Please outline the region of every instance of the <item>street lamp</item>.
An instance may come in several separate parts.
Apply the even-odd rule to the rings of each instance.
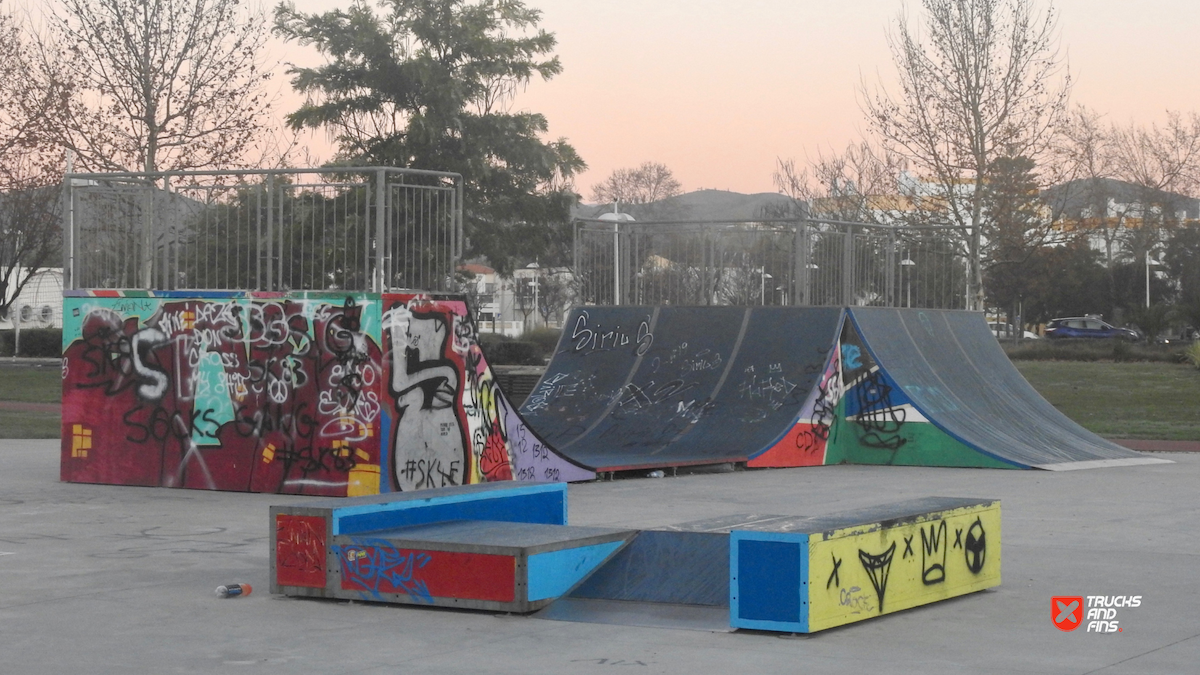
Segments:
[[[1150,266],[1160,266],[1164,264],[1151,258],[1149,250],[1147,250],[1145,254],[1145,275],[1146,279],[1145,294],[1145,304],[1146,308],[1150,308]]]
[[[902,271],[906,271],[906,307],[911,309],[911,281],[912,271],[910,268],[916,266],[916,262],[907,257],[899,263],[902,267]]]
[[[625,222],[631,222],[636,220],[633,216],[619,211],[619,199],[613,202],[613,212],[601,214],[598,219],[602,221],[608,221],[613,223],[613,264],[614,296],[613,305],[621,305],[620,243],[620,223]]]

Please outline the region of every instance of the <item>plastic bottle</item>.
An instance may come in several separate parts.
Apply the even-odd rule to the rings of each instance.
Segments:
[[[661,470],[655,470],[648,473],[647,476],[651,478],[661,478],[665,477],[665,472]]]
[[[252,587],[248,584],[231,584],[218,586],[216,590],[216,595],[221,598],[236,597],[245,595],[249,595],[252,591]]]

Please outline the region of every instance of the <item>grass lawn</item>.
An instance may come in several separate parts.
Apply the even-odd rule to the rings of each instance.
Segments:
[[[0,366],[0,400],[7,401],[50,403],[61,402],[62,372],[59,366]],[[5,436],[11,438],[15,436]]]
[[[1179,440],[1200,440],[1200,371],[1193,367],[1166,363],[1135,362],[1015,361],[1017,368],[1039,393],[1066,415],[1095,433],[1112,438]]]
[[[1097,434],[1113,438],[1180,440],[1200,440],[1200,369],[1167,363],[1135,362],[1015,361],[1017,368],[1040,393],[1066,415]],[[61,374],[57,367],[0,367],[0,401],[55,403],[61,400]],[[0,438],[58,438],[60,431],[60,415],[52,413],[0,410]]]
[[[11,401],[35,403],[59,403],[61,399],[62,376],[60,366],[15,366],[0,364],[0,401]],[[0,409],[0,438],[56,438],[60,437],[61,415],[55,412],[32,412]]]
[[[34,439],[59,438],[61,431],[61,415],[57,413],[35,412],[0,410],[0,438],[13,439]]]

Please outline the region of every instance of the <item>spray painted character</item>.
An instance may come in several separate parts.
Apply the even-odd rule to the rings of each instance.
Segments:
[[[392,448],[392,469],[394,484],[397,490],[412,490],[463,484],[469,467],[468,442],[458,415],[462,384],[458,368],[446,353],[451,334],[445,316],[434,304],[417,299],[407,305],[399,304],[391,309],[385,322],[390,328],[389,363],[391,374],[389,385],[395,405],[396,417]]]

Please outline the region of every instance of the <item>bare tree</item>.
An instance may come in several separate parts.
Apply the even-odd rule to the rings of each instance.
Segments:
[[[604,181],[592,187],[592,201],[599,203],[618,201],[625,204],[646,204],[659,201],[678,195],[682,192],[682,187],[669,168],[662,163],[646,162],[634,169],[623,168],[615,170]]]
[[[1100,114],[1083,106],[1077,106],[1066,118],[1057,138],[1053,152],[1055,163],[1067,172],[1067,180],[1047,194],[1049,206],[1055,213],[1062,213],[1074,222],[1077,233],[1101,240],[1104,246],[1106,262],[1110,269],[1114,260],[1120,232],[1128,215],[1124,204],[1115,200],[1113,177],[1115,164],[1111,132]]]
[[[856,143],[850,143],[842,153],[821,154],[805,168],[798,169],[794,159],[779,159],[772,178],[778,190],[791,199],[791,203],[766,215],[781,217],[798,215],[835,220],[859,222],[879,222],[884,219],[895,220],[887,216],[897,212],[897,180],[905,166],[904,158],[883,148],[874,147],[866,140]]]
[[[28,76],[33,69],[31,40],[14,17],[5,12],[0,4],[0,315],[7,313],[10,306],[31,278],[61,255],[61,231],[57,217],[58,192],[52,186],[58,182],[59,154],[45,132],[53,115],[61,108],[68,91],[58,76],[43,80]]]
[[[148,172],[243,166],[257,162],[251,158],[266,129],[270,102],[263,88],[271,73],[260,61],[269,25],[261,12],[246,10],[240,0],[64,0],[50,20],[49,42],[42,51],[43,70],[62,68],[79,90],[57,126],[58,142],[76,153],[81,169]]]
[[[1156,123],[1148,127],[1131,124],[1127,126],[1114,126],[1111,130],[1112,160],[1114,171],[1117,177],[1148,189],[1189,194],[1194,192],[1200,180],[1200,116],[1193,112],[1185,118],[1180,112],[1168,111],[1166,124],[1160,128]]]
[[[550,269],[536,280],[541,284],[539,292],[538,312],[541,316],[543,326],[560,325],[566,311],[571,307],[573,295],[570,281],[567,277],[567,269]]]
[[[968,281],[972,308],[982,309],[982,252],[986,222],[984,186],[994,159],[1001,157],[1027,157],[1036,160],[1045,154],[1052,134],[1065,110],[1070,77],[1061,73],[1053,7],[1039,13],[1033,0],[921,0],[924,16],[920,27],[912,25],[907,15],[902,13],[888,39],[900,81],[896,96],[881,87],[874,92],[862,91],[864,111],[872,128],[888,146],[903,155],[926,180],[926,199],[939,203],[946,222],[958,228],[971,267]]]

